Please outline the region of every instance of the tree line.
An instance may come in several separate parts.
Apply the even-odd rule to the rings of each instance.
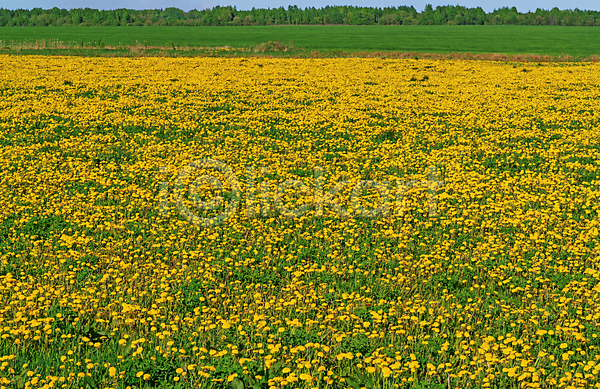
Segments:
[[[139,26],[148,25],[183,26],[230,26],[253,25],[319,25],[326,24],[355,25],[469,25],[544,25],[567,26],[600,26],[600,12],[585,10],[560,10],[556,8],[549,10],[538,9],[534,12],[521,13],[514,7],[504,7],[487,14],[481,7],[471,8],[460,6],[442,6],[434,7],[428,4],[422,12],[417,12],[413,6],[388,7],[384,8],[344,6],[329,6],[321,8],[308,7],[304,9],[294,6],[266,9],[239,10],[231,6],[200,10],[183,11],[177,8],[144,10],[122,9],[111,10],[83,9],[60,9],[56,7],[51,9],[36,8],[29,10],[23,9],[11,10],[0,8],[0,26]]]

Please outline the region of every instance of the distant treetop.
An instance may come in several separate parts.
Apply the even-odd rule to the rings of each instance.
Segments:
[[[296,6],[267,9],[238,10],[234,7],[215,7],[211,9],[185,11],[175,8],[144,10],[120,9],[113,10],[79,9],[68,10],[56,8],[48,9],[35,8],[31,10],[20,9],[14,10],[0,9],[0,26],[133,26],[149,25],[184,26],[230,26],[263,25],[312,25],[333,24],[356,25],[482,25],[486,24],[579,26],[600,26],[600,11],[560,10],[556,8],[549,10],[538,9],[534,12],[521,13],[514,7],[505,7],[486,14],[481,7],[471,8],[460,6],[441,6],[434,8],[429,3],[421,13],[411,6],[388,7],[384,8],[341,6],[313,7],[302,9]]]

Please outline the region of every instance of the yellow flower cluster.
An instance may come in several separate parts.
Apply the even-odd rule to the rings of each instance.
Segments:
[[[54,388],[197,387],[353,387],[382,388],[410,386],[468,388],[600,387],[600,255],[598,214],[600,194],[600,65],[589,63],[513,63],[371,59],[107,58],[0,56],[0,388]],[[369,218],[355,209],[376,209],[388,192],[393,210]],[[441,183],[433,195],[423,184],[432,165]],[[304,207],[301,216],[285,217],[283,208]],[[316,185],[331,196],[317,207]],[[365,179],[388,185],[389,191],[361,184]],[[343,218],[333,203],[348,212]]]

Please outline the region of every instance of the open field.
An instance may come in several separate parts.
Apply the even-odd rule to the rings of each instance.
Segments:
[[[263,42],[278,41],[284,45],[292,44],[296,51],[340,52],[375,51],[386,51],[432,53],[490,53],[547,55],[556,57],[567,55],[578,58],[600,55],[600,49],[597,44],[600,39],[600,29],[584,27],[523,26],[298,26],[204,27],[132,27],[0,27],[0,40],[3,46],[14,46],[24,42],[31,44],[41,40],[56,47],[56,40],[64,45],[78,45],[92,43],[98,46],[125,46],[140,45],[173,47],[221,47],[248,48],[257,46]]]
[[[262,388],[588,388],[600,385],[600,222],[600,65],[596,63],[513,64],[489,62],[369,59],[163,58],[109,58],[0,56],[0,383],[3,387],[124,388],[257,387]],[[186,176],[184,167],[203,158],[222,162],[217,171],[202,161]],[[291,219],[285,210],[302,206]],[[380,183],[371,188],[362,179]]]

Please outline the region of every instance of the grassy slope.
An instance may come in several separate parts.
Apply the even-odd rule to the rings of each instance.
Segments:
[[[34,41],[38,39],[57,39],[64,42],[96,42],[100,40],[107,45],[129,45],[139,41],[156,47],[169,44],[199,46],[221,46],[244,47],[257,45],[264,41],[279,41],[283,44],[293,41],[294,46],[308,50],[377,51],[390,51],[444,53],[454,52],[559,55],[567,54],[576,57],[600,54],[600,48],[597,44],[600,39],[600,28],[586,27],[484,26],[279,26],[249,27],[22,27],[0,28],[0,41]]]

